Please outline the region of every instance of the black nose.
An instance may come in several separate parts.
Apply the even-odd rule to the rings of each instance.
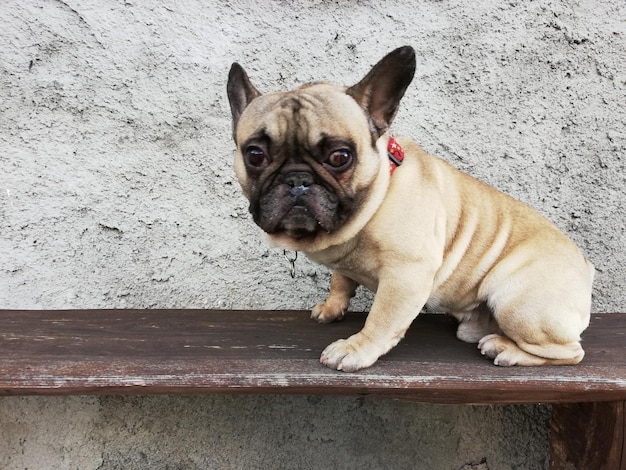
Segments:
[[[293,190],[297,188],[307,188],[313,184],[313,177],[311,173],[303,171],[294,171],[287,174],[284,178],[284,182]]]
[[[303,196],[307,194],[308,194],[309,188],[308,186],[300,185],[301,186],[296,186],[292,187],[289,191],[291,195],[296,197],[297,199],[299,196]]]

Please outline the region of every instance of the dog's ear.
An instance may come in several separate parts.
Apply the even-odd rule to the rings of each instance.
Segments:
[[[227,87],[227,93],[231,110],[233,122],[233,137],[235,134],[237,124],[244,110],[252,100],[261,95],[261,94],[251,83],[244,69],[237,63],[233,63],[229,73]]]
[[[398,109],[399,103],[414,75],[416,67],[415,50],[409,46],[404,46],[393,51],[380,60],[361,81],[346,90],[346,93],[356,100],[368,115],[373,132],[376,138],[383,134],[389,127]]]

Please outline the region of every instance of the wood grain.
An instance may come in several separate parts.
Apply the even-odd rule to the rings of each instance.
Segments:
[[[322,326],[309,319],[308,312],[294,311],[144,310],[6,311],[0,311],[0,395],[51,394],[140,394],[263,393],[357,395],[384,396],[431,403],[538,403],[589,402],[626,400],[626,314],[594,314],[591,325],[582,338],[587,355],[579,366],[499,368],[481,356],[476,346],[458,341],[454,336],[455,321],[443,315],[421,315],[414,323],[405,339],[371,368],[355,373],[336,372],[319,364],[319,354],[328,343],[356,332],[363,326],[364,314],[349,314],[344,321]]]
[[[601,470],[626,470],[625,446],[626,432],[625,410],[626,402],[579,403],[557,404],[553,406],[551,426],[551,438],[550,469],[555,470],[586,469]]]

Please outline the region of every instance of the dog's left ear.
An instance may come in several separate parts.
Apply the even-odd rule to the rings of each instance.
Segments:
[[[415,50],[409,46],[404,46],[393,51],[380,60],[361,81],[346,90],[346,93],[356,100],[369,116],[372,131],[377,138],[388,129],[398,109],[399,103],[414,75],[416,67]]]
[[[227,93],[229,100],[233,121],[233,137],[235,137],[235,133],[238,122],[244,110],[252,100],[261,95],[261,94],[251,83],[244,69],[237,63],[233,63],[229,73],[227,87]]]

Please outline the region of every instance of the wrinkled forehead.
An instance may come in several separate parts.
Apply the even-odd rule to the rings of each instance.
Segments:
[[[314,144],[324,137],[332,136],[350,138],[356,142],[360,136],[369,134],[367,121],[363,112],[355,100],[346,94],[344,88],[329,84],[312,84],[290,91],[263,95],[253,100],[242,115],[237,128],[237,141],[241,143],[253,136],[263,135],[275,142],[288,138],[295,139],[301,144]]]

